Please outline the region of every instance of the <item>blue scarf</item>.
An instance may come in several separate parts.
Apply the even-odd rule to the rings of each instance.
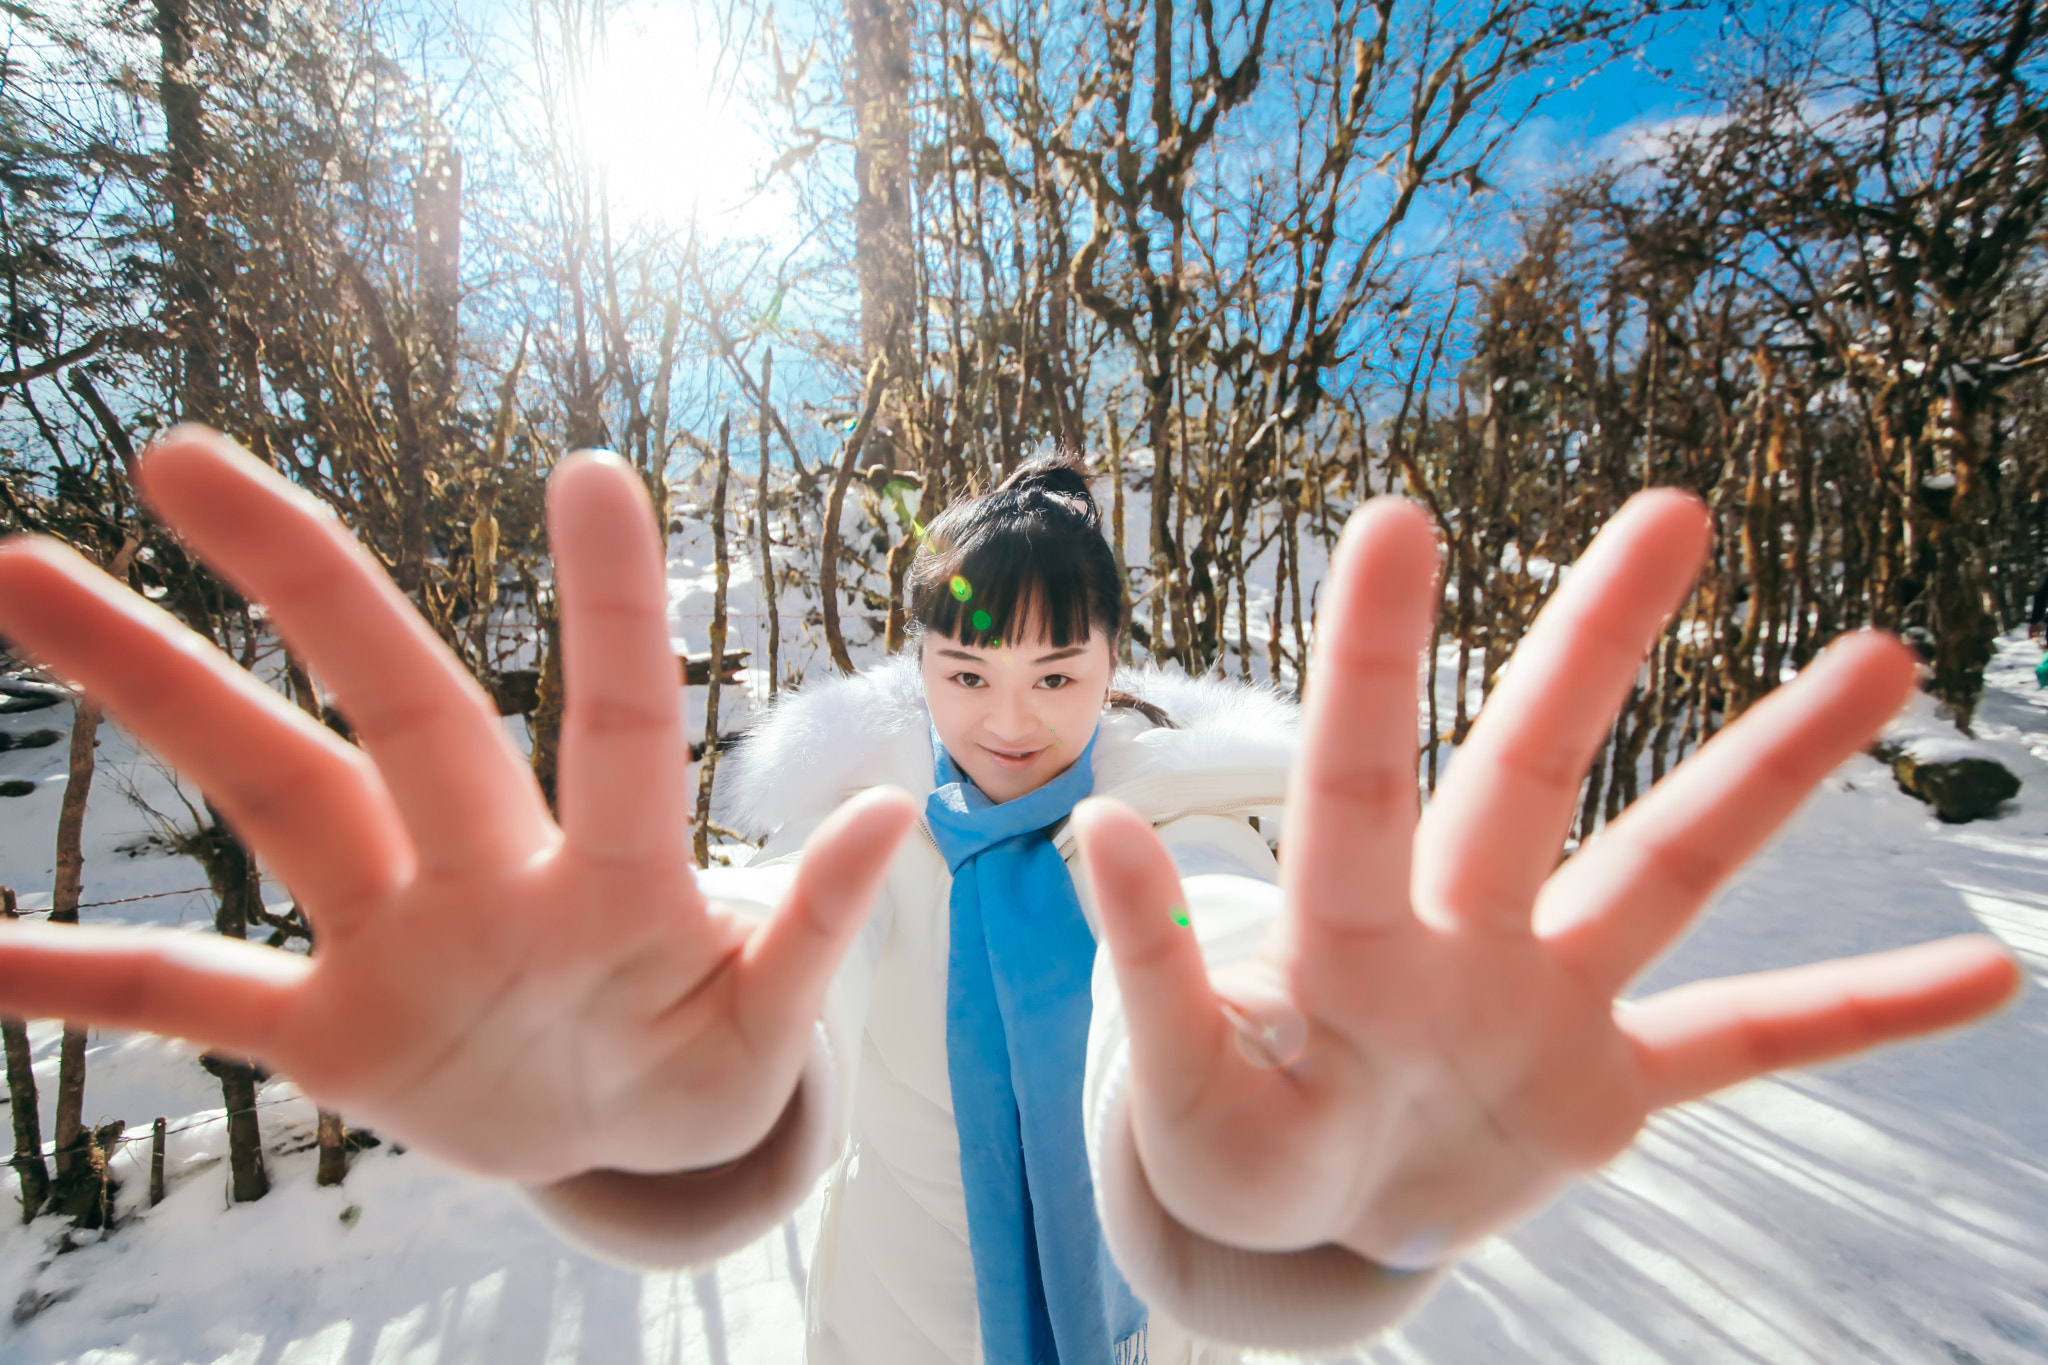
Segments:
[[[984,1352],[991,1365],[1122,1365],[1144,1359],[1145,1310],[1121,1278],[1102,1240],[1083,1140],[1082,1091],[1095,945],[1066,865],[1046,833],[1093,790],[1092,741],[1070,768],[1040,789],[996,805],[958,770],[934,733],[937,789],[927,801],[926,822],[952,874],[947,999],[947,1048]]]

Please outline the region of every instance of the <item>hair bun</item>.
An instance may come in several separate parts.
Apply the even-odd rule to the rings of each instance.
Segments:
[[[1079,452],[1069,450],[1052,452],[1034,457],[1016,468],[997,488],[996,492],[1019,494],[1036,491],[1067,499],[1079,500],[1081,512],[1092,524],[1099,519],[1099,509],[1089,485],[1089,477],[1084,458]]]

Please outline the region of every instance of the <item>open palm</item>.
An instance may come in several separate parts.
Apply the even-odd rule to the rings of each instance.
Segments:
[[[1390,500],[1367,506],[1345,532],[1322,608],[1282,854],[1284,911],[1256,960],[1210,973],[1173,910],[1182,900],[1172,864],[1141,818],[1104,800],[1076,813],[1131,1033],[1128,1133],[1159,1205],[1197,1235],[1237,1247],[1281,1251],[1333,1244],[1396,1268],[1436,1264],[1515,1219],[1628,1145],[1650,1112],[1758,1075],[1958,1023],[1994,1007],[2017,989],[2018,971],[1994,941],[1971,937],[1785,971],[1691,985],[1625,1005],[1614,999],[1835,765],[1869,740],[1912,687],[1911,657],[1889,636],[1850,636],[1727,729],[1560,866],[1581,783],[1659,630],[1682,602],[1706,547],[1707,519],[1694,499],[1666,491],[1632,499],[1572,570],[1518,651],[1424,812],[1416,792],[1417,667],[1437,600],[1434,533],[1416,508]]]
[[[845,806],[813,838],[785,904],[760,922],[706,903],[691,873],[687,769],[657,530],[639,478],[614,458],[575,456],[550,479],[550,524],[563,633],[565,693],[557,825],[487,698],[360,546],[313,501],[212,432],[177,431],[146,458],[140,481],[153,506],[230,584],[267,608],[280,633],[331,689],[363,745],[352,748],[162,613],[56,544],[20,539],[0,547],[0,629],[87,689],[206,793],[306,908],[319,945],[311,960],[210,936],[21,924],[0,931],[0,1010],[178,1035],[264,1061],[352,1118],[474,1171],[537,1182],[597,1169],[663,1173],[726,1162],[754,1150],[790,1107],[827,985],[915,811],[901,793],[879,792]]]

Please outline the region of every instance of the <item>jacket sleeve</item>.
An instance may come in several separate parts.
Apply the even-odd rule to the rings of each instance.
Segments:
[[[744,1247],[781,1224],[809,1194],[842,1151],[848,1128],[851,1069],[893,903],[887,886],[832,982],[799,1079],[785,1111],[760,1145],[742,1158],[715,1168],[652,1176],[600,1169],[525,1191],[542,1220],[571,1245],[602,1259],[638,1269],[664,1269],[705,1265]],[[780,903],[792,880],[807,828],[777,833],[747,868],[706,870],[698,875],[706,896],[722,908],[744,915],[765,916]]]
[[[1084,1090],[1088,1152],[1105,1239],[1127,1281],[1152,1311],[1202,1339],[1271,1351],[1325,1355],[1346,1349],[1389,1329],[1420,1305],[1448,1271],[1396,1272],[1333,1244],[1283,1253],[1251,1251],[1210,1240],[1179,1224],[1161,1205],[1148,1184],[1132,1138],[1128,1110],[1129,1035],[1107,949],[1097,956],[1093,979],[1094,1005]],[[1162,825],[1158,831],[1181,870],[1190,921],[1211,969],[1251,956],[1280,907],[1277,863],[1261,836],[1241,819],[1197,814]]]

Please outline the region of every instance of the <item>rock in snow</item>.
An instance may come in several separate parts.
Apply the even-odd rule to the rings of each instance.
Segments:
[[[1909,748],[1879,755],[1889,760],[1901,790],[1933,806],[1940,819],[1948,823],[1963,823],[1995,815],[2001,805],[2019,793],[2022,784],[2018,778],[1996,760],[1975,755],[1925,761]]]
[[[1874,756],[1891,767],[1901,791],[1932,806],[1943,823],[1959,824],[1994,816],[2002,805],[2020,793],[2022,781],[1982,744],[1962,735],[1933,712],[1931,698],[1919,696],[1873,747]]]

